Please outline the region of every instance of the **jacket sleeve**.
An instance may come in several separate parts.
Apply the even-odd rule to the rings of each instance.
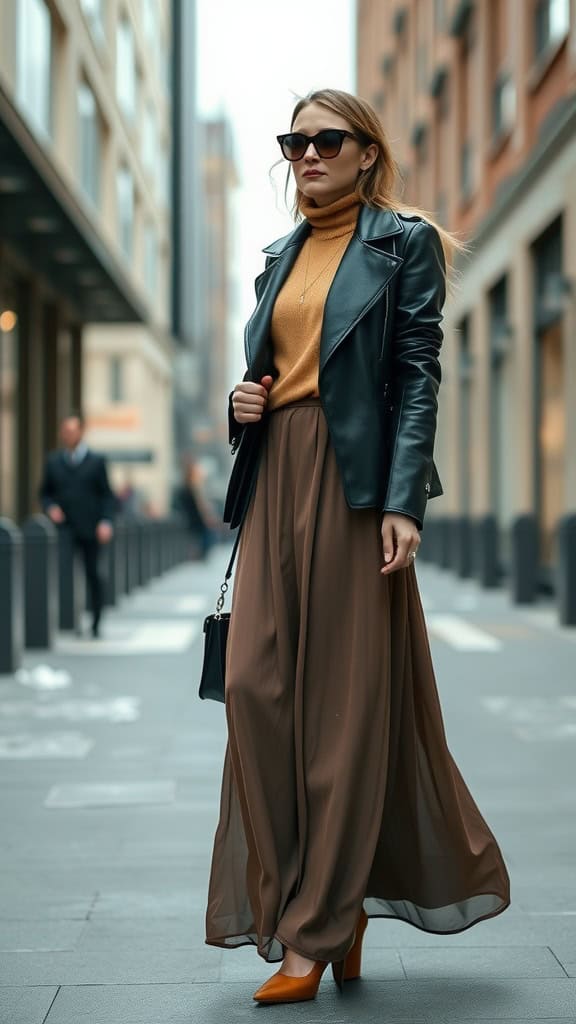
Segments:
[[[394,325],[391,376],[396,407],[394,421],[397,425],[392,441],[387,490],[383,511],[397,511],[415,518],[418,529],[422,530],[433,470],[433,455],[437,416],[437,396],[441,380],[440,351],[443,339],[441,324],[446,291],[444,254],[438,232],[431,224],[423,220],[416,223],[408,238],[397,293]]]
[[[235,420],[234,415],[232,401],[233,390],[229,395],[228,408],[228,424],[229,442],[232,446],[232,453],[237,447],[243,431],[245,424],[240,424]],[[259,279],[263,276],[264,272],[256,278],[255,285],[256,299],[259,300]],[[265,271],[269,267],[274,257],[268,254],[265,259]],[[243,377],[243,381],[249,380],[250,376],[247,370]]]
[[[99,519],[112,522],[115,518],[118,506],[116,497],[110,486],[107,472],[106,461],[103,456],[99,460],[97,483],[100,499],[100,512]]]
[[[42,478],[38,493],[39,500],[42,510],[46,513],[49,507],[58,503],[55,491],[54,481],[52,469],[53,458],[49,453],[45,460]]]

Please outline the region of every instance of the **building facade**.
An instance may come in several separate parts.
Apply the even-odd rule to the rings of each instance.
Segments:
[[[80,406],[86,416],[88,441],[109,456],[112,482],[120,489],[128,483],[140,491],[151,510],[165,510],[172,455],[171,205],[171,0],[2,0],[0,20],[0,512],[19,521],[36,507],[36,491],[44,453],[56,444],[58,419]]]
[[[558,552],[558,525],[563,515],[576,512],[576,103],[576,1],[567,0],[357,0],[358,92],[376,107],[393,146],[404,183],[403,199],[425,210],[469,244],[468,254],[457,258],[453,286],[445,309],[443,371],[436,454],[445,494],[432,502],[428,514],[474,525],[489,516],[496,520],[499,561],[504,572],[510,560],[511,529],[521,515],[535,518],[538,578],[544,587],[553,588]],[[465,558],[461,565],[463,576],[472,570]]]

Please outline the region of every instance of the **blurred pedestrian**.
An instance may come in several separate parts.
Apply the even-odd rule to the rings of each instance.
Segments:
[[[47,455],[40,490],[40,499],[43,510],[60,529],[69,529],[75,546],[82,554],[92,612],[92,635],[98,638],[104,597],[104,580],[102,574],[100,554],[101,547],[109,542],[113,535],[113,522],[117,506],[116,498],[109,484],[104,456],[90,450],[84,439],[84,421],[81,414],[74,413],[64,418],[60,427],[61,449]]]
[[[195,548],[198,552],[200,558],[204,561],[215,541],[215,536],[219,523],[213,509],[204,492],[204,476],[202,468],[198,461],[192,457],[186,456],[184,463],[184,482],[176,488],[173,495],[172,506],[174,512],[181,517],[193,540]]]
[[[230,440],[236,453],[223,519],[241,529],[227,646],[225,703],[228,735],[206,913],[206,943],[227,948],[253,943],[264,960],[283,964],[253,995],[261,1003],[314,999],[324,969],[330,961],[337,985],[360,975],[362,939],[369,918],[392,917],[434,934],[453,934],[504,911],[510,902],[509,878],[498,843],[476,805],[448,749],[415,567],[427,501],[444,492],[433,460],[447,260],[455,241],[425,213],[404,207],[395,190],[395,163],[380,121],[366,100],[329,88],[310,94],[295,105],[290,131],[277,137],[284,157],[290,161],[296,186],[294,231],[266,247],[266,267],[256,280],[257,304],[245,331],[248,372],[229,397]]]

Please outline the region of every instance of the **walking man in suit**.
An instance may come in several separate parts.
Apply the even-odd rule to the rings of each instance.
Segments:
[[[76,413],[66,417],[61,423],[60,434],[63,448],[47,455],[40,491],[40,499],[43,510],[55,524],[62,528],[67,527],[71,532],[76,545],[82,553],[93,615],[92,636],[98,637],[104,594],[104,586],[99,563],[100,548],[111,540],[113,533],[113,522],[116,506],[116,500],[109,484],[104,457],[91,451],[84,440],[84,421],[82,415]]]

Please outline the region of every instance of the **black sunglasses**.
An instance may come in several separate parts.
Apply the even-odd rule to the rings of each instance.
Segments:
[[[338,129],[325,129],[312,136],[299,132],[286,133],[277,136],[283,156],[290,161],[300,160],[304,155],[311,141],[319,157],[323,159],[331,159],[339,155],[345,138],[351,138],[359,140],[358,136],[351,132]]]

